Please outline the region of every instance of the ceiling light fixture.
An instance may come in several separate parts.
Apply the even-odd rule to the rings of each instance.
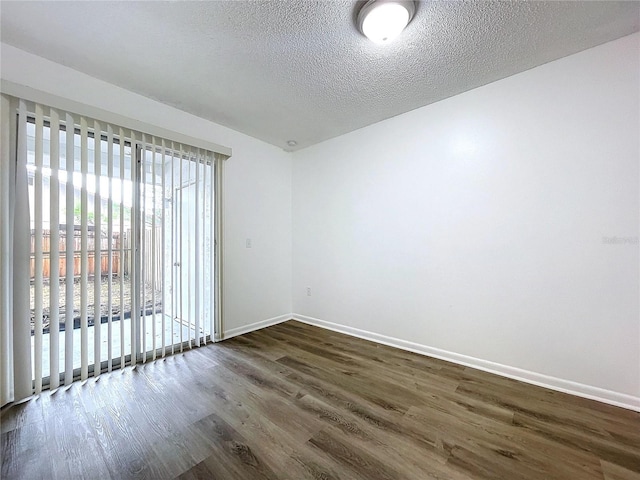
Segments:
[[[362,8],[358,14],[357,20],[360,31],[371,40],[376,43],[383,44],[388,43],[400,34],[412,19],[415,13],[415,2],[402,0],[369,0]]]
[[[289,147],[293,147],[297,146],[297,141],[293,140],[289,140],[288,139],[287,144]]]

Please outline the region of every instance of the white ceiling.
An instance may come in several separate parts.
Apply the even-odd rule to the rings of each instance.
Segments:
[[[432,1],[419,3],[414,20],[393,44],[379,47],[358,33],[354,19],[361,2],[340,0],[326,1],[297,1],[123,2],[0,2],[1,38],[3,42],[287,149],[286,140],[295,139],[299,149],[327,139],[640,30],[640,2],[593,1],[498,2],[488,1]]]

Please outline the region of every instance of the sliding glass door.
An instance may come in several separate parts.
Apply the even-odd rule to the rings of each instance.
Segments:
[[[36,393],[49,381],[52,388],[114,368],[147,360],[205,343],[215,338],[217,319],[216,196],[216,161],[213,153],[35,105],[32,111],[23,108],[19,117],[19,134],[24,135],[26,147],[31,245],[30,273],[32,373]]]
[[[178,150],[171,146],[143,143],[138,152],[141,158],[140,207],[141,222],[140,237],[141,259],[140,272],[141,324],[142,332],[140,352],[150,352],[152,357],[199,345],[213,339],[216,331],[215,298],[215,173],[213,157],[205,152],[196,150],[188,152]]]

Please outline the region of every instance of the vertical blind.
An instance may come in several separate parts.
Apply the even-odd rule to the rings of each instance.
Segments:
[[[147,361],[214,340],[219,320],[218,248],[216,241],[219,231],[219,168],[223,155],[41,105],[12,99],[12,113],[17,111],[15,177],[26,176],[29,221],[15,223],[14,229],[28,228],[22,238],[28,238],[28,265],[14,263],[14,300],[23,305],[28,291],[29,308],[18,312],[18,335],[30,334],[31,344],[30,355],[32,390],[38,394],[47,384],[52,388],[130,364]]]

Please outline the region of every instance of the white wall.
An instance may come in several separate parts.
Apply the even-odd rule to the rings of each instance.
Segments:
[[[311,321],[334,322],[342,330],[386,336],[441,351],[469,356],[471,365],[499,364],[496,371],[510,372],[509,366],[527,371],[531,380],[640,407],[639,216],[640,65],[638,56],[640,37],[637,33],[382,122],[295,153],[293,167],[293,312]],[[603,237],[632,237],[633,244],[604,244]]]
[[[291,156],[280,149],[245,135],[165,105],[2,43],[1,48],[1,78],[6,80],[157,126],[232,148],[234,156],[225,163],[223,192],[224,226],[224,330],[228,332],[256,322],[291,313]],[[252,238],[252,249],[245,248],[246,237]]]

